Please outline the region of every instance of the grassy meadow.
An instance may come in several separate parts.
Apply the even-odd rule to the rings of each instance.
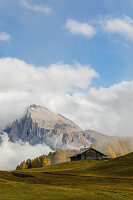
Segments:
[[[0,200],[30,200],[34,199],[37,200],[41,199],[48,200],[133,200],[133,153],[132,153],[125,156],[115,159],[108,161],[82,161],[70,162],[48,166],[44,168],[37,168],[14,171],[10,172],[0,171]]]

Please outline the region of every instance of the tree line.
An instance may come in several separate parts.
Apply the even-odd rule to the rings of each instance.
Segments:
[[[43,155],[39,157],[37,157],[34,159],[29,159],[25,161],[21,162],[21,164],[19,165],[17,165],[16,170],[27,169],[33,168],[37,168],[44,167],[50,164],[50,158],[52,154],[51,152],[47,155]]]
[[[28,169],[32,168],[36,168],[45,167],[45,166],[54,164],[64,162],[70,161],[69,156],[75,155],[74,154],[78,151],[72,150],[58,150],[54,152],[51,152],[47,155],[43,155],[39,157],[37,157],[33,159],[29,159],[25,161],[21,162],[21,164],[19,165],[17,165],[16,170]]]

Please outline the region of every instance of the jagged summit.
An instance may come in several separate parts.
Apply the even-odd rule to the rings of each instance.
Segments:
[[[8,129],[3,130],[6,131],[11,141],[14,142],[19,139],[26,142],[27,140],[30,144],[34,145],[40,143],[45,143],[51,147],[53,149],[71,148],[84,146],[85,142],[90,143],[90,141],[86,141],[83,137],[83,133],[81,129],[74,123],[68,119],[59,114],[55,113],[44,107],[33,104],[27,109],[27,112],[24,117],[19,120],[20,121],[17,120],[13,122],[12,127],[8,127]]]
[[[29,106],[26,113],[24,117],[19,120],[14,121],[11,127],[9,127],[3,131],[7,132],[9,137],[10,141],[14,142],[17,140],[21,140],[25,142],[27,141],[32,145],[34,145],[40,143],[44,143],[49,146],[53,149],[67,149],[80,148],[85,146],[85,145],[89,146],[92,142],[93,143],[97,141],[97,134],[102,140],[106,137],[94,131],[82,131],[79,126],[74,123],[70,120],[59,114],[55,113],[44,107],[33,104],[33,105]]]
[[[32,118],[33,121],[37,123],[38,123],[39,126],[45,128],[45,129],[49,129],[54,128],[52,127],[56,124],[68,124],[68,125],[76,128],[80,130],[80,128],[75,124],[71,121],[59,114],[53,112],[46,108],[42,106],[39,106],[34,104],[30,106],[29,107],[27,110],[27,116]]]

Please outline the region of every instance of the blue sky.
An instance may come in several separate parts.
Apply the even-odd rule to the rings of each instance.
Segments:
[[[4,128],[7,124],[11,124],[13,120],[21,117],[24,113],[26,108],[33,103],[44,106],[51,110],[61,114],[75,122],[83,129],[89,129],[99,131],[108,135],[122,135],[120,136],[132,135],[133,131],[133,125],[132,121],[133,115],[133,22],[133,0],[115,0],[21,0],[0,0],[0,129]]]
[[[83,35],[74,35],[70,33],[65,28],[66,21],[69,19],[75,20],[81,23],[89,23],[95,27],[99,19],[108,17],[119,18],[126,16],[133,18],[133,2],[129,0],[128,1],[120,0],[56,0],[52,1],[44,0],[27,0],[28,5],[39,5],[51,7],[52,12],[48,14],[27,9],[22,3],[21,1],[15,0],[1,0],[0,7],[0,31],[5,32],[11,36],[10,41],[6,42],[4,41],[0,41],[0,57],[15,57],[24,60],[25,62],[34,64],[38,66],[42,65],[45,66],[62,61],[65,63],[71,64],[75,61],[84,64],[89,64],[100,74],[100,78],[94,82],[97,86],[101,85],[107,87],[124,80],[131,80],[133,72],[132,62],[133,54],[133,41],[127,39],[118,34],[111,34],[103,31],[97,26],[98,32],[91,38],[84,37]]]

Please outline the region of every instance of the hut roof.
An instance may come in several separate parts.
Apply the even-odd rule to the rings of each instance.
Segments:
[[[85,148],[82,150],[81,150],[76,154],[68,158],[77,157],[75,156],[80,155],[84,153],[89,150],[93,150],[102,155],[103,156],[108,156],[99,151],[91,147],[89,148]]]

